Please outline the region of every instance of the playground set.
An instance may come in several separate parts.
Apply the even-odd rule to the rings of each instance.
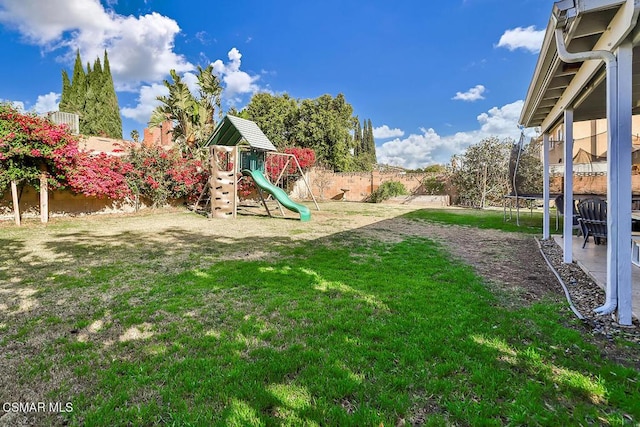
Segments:
[[[283,206],[292,211],[298,213],[300,221],[310,221],[311,213],[309,208],[290,199],[286,192],[278,186],[286,171],[294,161],[318,211],[319,207],[296,157],[292,154],[278,153],[276,148],[253,121],[227,115],[218,125],[206,144],[209,148],[209,164],[210,174],[209,183],[196,202],[196,211],[202,201],[205,209],[210,205],[210,218],[236,218],[239,206],[238,185],[243,176],[251,178],[255,182],[261,201],[269,216],[273,216],[267,204],[268,199],[272,197],[277,203],[282,215],[284,216]],[[265,173],[266,156],[287,156],[287,162],[274,183],[270,182]]]

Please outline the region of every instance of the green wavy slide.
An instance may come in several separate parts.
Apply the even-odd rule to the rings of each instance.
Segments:
[[[266,191],[272,195],[276,200],[289,210],[299,213],[301,221],[309,221],[311,217],[311,212],[306,206],[293,202],[288,196],[284,190],[270,183],[262,173],[260,170],[249,170],[247,169],[242,171],[243,175],[247,176],[251,176],[254,181],[261,189]]]

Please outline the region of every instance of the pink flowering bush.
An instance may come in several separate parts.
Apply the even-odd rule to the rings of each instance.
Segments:
[[[100,198],[105,197],[116,200],[122,200],[132,195],[125,176],[133,171],[133,166],[128,162],[124,161],[119,157],[109,156],[104,153],[97,155],[90,155],[82,151],[75,159],[74,167],[69,170],[67,178],[71,190],[77,193],[87,196]]]
[[[125,159],[131,166],[130,170],[125,174],[128,186],[134,195],[145,198],[151,201],[154,207],[163,206],[168,200],[184,198],[194,200],[199,196],[207,182],[208,174],[202,166],[201,161],[185,157],[176,149],[168,150],[155,146],[135,146],[130,149]]]
[[[66,126],[54,124],[48,120],[33,114],[22,114],[10,105],[0,104],[0,191],[4,191],[11,181],[26,183],[38,188],[40,183],[39,179],[42,172],[48,172],[48,184],[53,188],[59,188],[66,185],[66,172],[73,162],[78,153],[78,143],[77,138],[70,134]]]
[[[273,182],[278,178],[285,167],[289,158],[285,156],[277,155],[267,156],[265,167],[270,180]],[[293,147],[284,149],[285,154],[293,154],[297,159],[302,169],[306,170],[315,164],[315,153],[312,149],[306,148]],[[293,175],[297,175],[298,171],[296,163],[292,160],[291,160],[284,174]]]
[[[76,193],[91,197],[104,197],[119,200],[134,196],[148,198],[156,206],[162,206],[169,199],[187,198],[192,199],[198,196],[206,184],[207,174],[203,169],[200,161],[182,157],[178,151],[166,151],[158,147],[142,147],[137,144],[131,144],[120,150],[127,154],[123,157],[111,156],[104,154],[94,155],[78,150],[78,138],[71,134],[66,126],[54,124],[47,119],[31,114],[22,114],[9,105],[0,104],[0,192],[4,191],[12,181],[31,185],[38,189],[41,172],[47,172],[49,184],[52,188],[67,188]]]

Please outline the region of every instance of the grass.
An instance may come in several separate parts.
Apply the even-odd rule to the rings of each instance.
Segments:
[[[473,209],[462,209],[458,210],[444,209],[425,209],[407,213],[406,217],[414,219],[427,219],[433,222],[465,226],[470,226],[483,229],[491,229],[532,234],[542,234],[542,225],[543,217],[540,211],[530,212],[526,209],[521,209],[519,221],[519,226],[516,220],[516,215],[515,211],[510,215],[507,211],[506,215],[507,221],[505,221],[505,214],[501,209],[500,211],[489,209],[485,210]]]
[[[280,226],[279,237],[249,236],[229,242],[223,229],[214,245],[211,237],[173,226],[151,233],[140,229],[158,218],[149,215],[126,231],[111,232],[111,219],[49,225],[43,244],[51,258],[39,258],[29,251],[29,243],[42,237],[43,228],[8,229],[0,253],[0,278],[5,284],[0,291],[25,294],[4,307],[0,340],[4,369],[11,369],[12,383],[0,386],[0,401],[12,402],[26,395],[38,401],[73,402],[73,412],[37,415],[43,424],[102,425],[352,425],[362,426],[395,425],[401,421],[429,425],[568,425],[591,424],[629,425],[640,420],[640,372],[601,358],[600,352],[569,325],[573,322],[557,305],[544,302],[516,310],[503,308],[471,268],[453,259],[440,244],[419,235],[390,243],[358,228],[304,241],[286,237],[287,229],[299,236],[299,224],[281,220],[237,219],[238,227]],[[405,218],[506,229],[484,212],[412,211]],[[339,221],[340,207],[324,219],[329,222]],[[213,222],[193,217],[203,230]],[[259,248],[269,252],[259,257],[248,256]],[[230,251],[245,254],[245,258],[228,256]],[[32,308],[19,311],[28,300]]]

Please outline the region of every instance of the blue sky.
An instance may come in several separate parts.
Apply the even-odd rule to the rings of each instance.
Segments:
[[[135,128],[141,135],[170,69],[175,69],[189,81],[194,81],[194,68],[212,63],[223,84],[223,108],[243,108],[255,92],[284,93],[300,99],[343,93],[360,119],[373,120],[379,162],[413,168],[449,161],[450,157],[488,136],[519,138],[518,119],[554,1],[530,0],[450,0],[437,2],[425,0],[311,1],[289,0],[244,0],[226,1],[204,0],[0,0],[0,48],[3,64],[0,70],[0,100],[13,102],[26,110],[42,113],[56,110],[62,87],[61,70],[71,73],[77,48],[85,62],[92,62],[107,48],[122,114],[125,139]]]

